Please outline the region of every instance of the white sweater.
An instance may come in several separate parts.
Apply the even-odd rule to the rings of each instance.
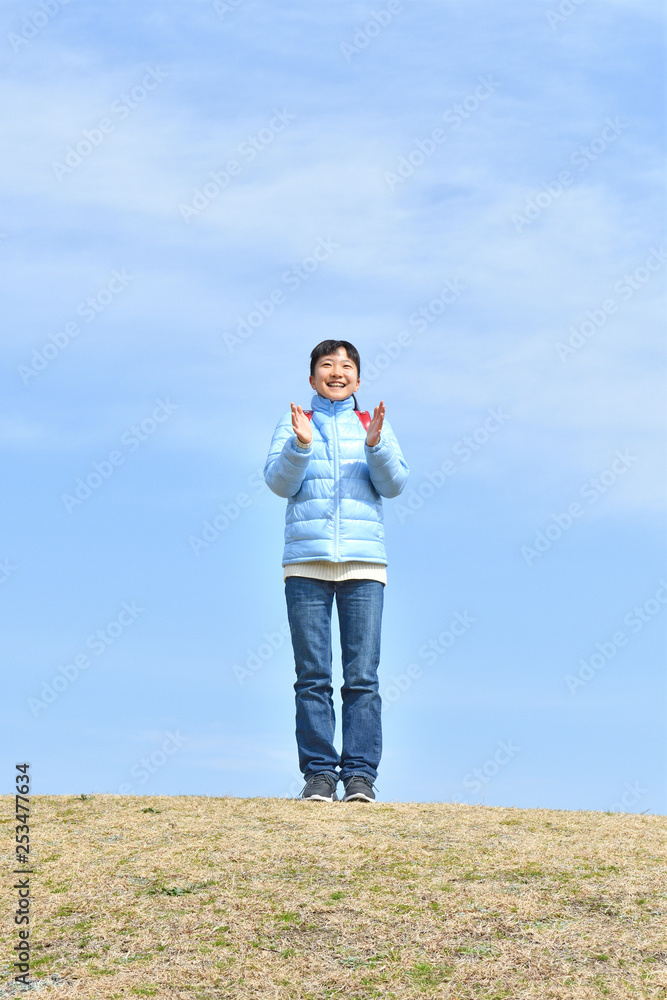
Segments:
[[[369,579],[376,580],[387,585],[386,565],[360,561],[349,561],[336,563],[324,560],[313,560],[308,562],[287,564],[283,566],[285,581],[288,576],[301,576],[334,582],[341,582],[353,579]]]

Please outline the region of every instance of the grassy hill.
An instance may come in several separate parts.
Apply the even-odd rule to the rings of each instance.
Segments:
[[[667,817],[420,803],[311,803],[298,800],[185,797],[96,797],[33,796],[32,974],[39,996],[80,1000],[149,997],[192,1000],[263,998],[305,1000],[429,997],[452,1000],[660,998],[667,996]],[[4,858],[1,997],[18,995],[12,980],[15,892],[8,874],[13,840],[10,799],[3,796]]]

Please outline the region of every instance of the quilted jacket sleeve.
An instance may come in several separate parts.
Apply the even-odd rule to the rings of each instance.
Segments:
[[[382,426],[380,442],[372,448],[365,444],[365,453],[371,479],[373,485],[379,494],[386,498],[392,498],[401,493],[406,483],[409,473],[409,469],[406,463],[395,435],[386,418]]]
[[[301,487],[313,450],[312,442],[307,449],[298,447],[292,425],[291,411],[280,421],[275,430],[263,472],[265,480],[270,489],[279,496],[286,498],[296,495]]]

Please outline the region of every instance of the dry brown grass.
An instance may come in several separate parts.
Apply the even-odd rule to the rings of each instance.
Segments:
[[[40,796],[32,798],[34,956],[31,974],[42,983],[44,997],[115,1000],[119,998],[263,998],[311,1000],[427,997],[454,1000],[633,998],[665,998],[667,981],[665,817],[412,803],[315,803],[296,800],[186,797],[127,797],[98,795],[91,798]],[[10,914],[15,897],[7,875],[3,887],[3,997],[13,996],[9,956],[17,938]],[[3,796],[4,831],[11,832],[10,800]],[[5,857],[10,860],[9,836],[5,837]]]

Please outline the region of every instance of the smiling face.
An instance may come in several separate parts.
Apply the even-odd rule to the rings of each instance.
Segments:
[[[310,378],[311,387],[320,395],[328,399],[338,401],[346,399],[359,389],[360,381],[355,363],[349,358],[345,349],[341,347],[335,353],[322,356],[316,363],[314,373]]]

